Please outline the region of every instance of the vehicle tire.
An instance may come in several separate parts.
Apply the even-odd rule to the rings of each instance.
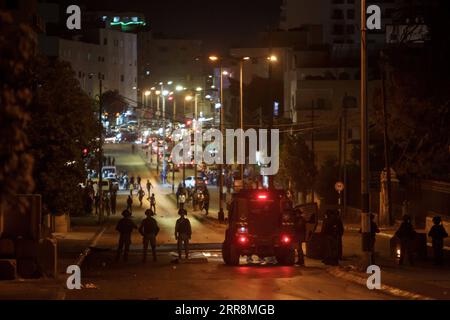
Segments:
[[[229,243],[225,242],[223,242],[222,247],[222,257],[226,265],[230,265],[230,256]]]
[[[276,255],[276,258],[279,264],[287,266],[291,266],[295,264],[295,250],[291,247],[287,248],[284,248],[279,250]]]
[[[222,254],[225,264],[232,266],[236,266],[239,265],[240,254],[237,250],[236,246],[228,242],[224,242],[222,246]]]

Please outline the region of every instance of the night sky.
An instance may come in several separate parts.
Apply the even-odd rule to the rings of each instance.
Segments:
[[[142,12],[146,15],[154,33],[162,33],[168,36],[182,36],[204,40],[207,49],[219,48],[235,45],[249,45],[258,31],[262,31],[279,26],[278,22],[281,0],[208,0],[161,0],[157,1],[151,0],[114,0],[102,1],[80,0],[78,1],[68,1],[72,4],[78,3],[85,4],[89,10],[121,11]]]

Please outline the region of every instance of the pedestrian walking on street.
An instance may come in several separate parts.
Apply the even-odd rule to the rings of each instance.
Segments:
[[[132,208],[133,200],[131,196],[128,196],[127,201],[127,209],[125,210],[130,210],[128,211],[132,212]]]
[[[116,214],[117,198],[117,192],[113,191],[111,194],[110,200],[110,204],[111,210],[112,215],[114,215]]]
[[[118,246],[116,258],[116,261],[119,261],[123,250],[124,252],[123,257],[124,261],[128,261],[128,256],[129,250],[131,243],[131,235],[133,230],[137,228],[136,224],[132,221],[131,216],[131,212],[125,209],[122,213],[123,218],[119,221],[115,229],[120,233]]]
[[[305,265],[303,248],[303,242],[305,242],[306,236],[306,221],[301,210],[295,210],[294,213],[294,223],[295,231],[298,242],[297,254],[298,256],[297,260],[295,264],[300,266],[304,266]]]
[[[129,188],[130,194],[128,194],[132,197],[133,197],[134,185],[131,183],[130,182]]]
[[[103,194],[103,198],[104,208],[108,217],[110,216],[111,212],[110,203],[110,199],[107,192],[106,192]]]
[[[209,213],[210,196],[208,191],[205,187],[205,191],[203,193],[203,202],[202,200],[203,206],[204,211],[205,209],[205,214],[208,215]]]
[[[436,216],[432,218],[434,224],[427,235],[432,238],[432,245],[434,256],[434,265],[444,265],[444,253],[443,249],[444,245],[444,239],[448,237],[448,234],[442,224],[442,220],[440,216]]]
[[[178,255],[181,260],[182,252],[182,245],[184,248],[185,254],[185,258],[188,259],[189,255],[189,240],[191,239],[192,231],[190,221],[186,217],[187,211],[183,209],[179,209],[178,213],[181,217],[176,221],[175,230],[175,238],[177,242]]]
[[[186,195],[184,190],[183,190],[179,197],[179,209],[182,210],[184,209],[184,207],[186,200]]]
[[[407,255],[409,260],[410,265],[414,265],[414,244],[416,236],[416,232],[411,222],[411,219],[409,215],[403,215],[403,221],[400,226],[398,230],[396,231],[395,235],[400,241],[400,255],[399,264],[402,265],[404,260],[405,255]]]
[[[153,186],[150,181],[151,180],[147,180],[146,186],[148,197],[147,199],[150,200],[151,189]]]
[[[179,198],[183,190],[183,186],[181,182],[178,185],[176,193],[177,208],[179,208]]]
[[[156,215],[156,199],[154,194],[153,192],[150,198],[150,208]]]
[[[327,247],[325,259],[324,258],[323,262],[328,265],[338,265],[339,257],[339,239],[343,234],[343,225],[336,210],[327,210],[325,219],[323,221],[321,233],[326,237]]]
[[[112,160],[112,166],[115,166],[115,157],[113,157]]]
[[[139,176],[137,176],[137,188],[139,189],[141,186],[141,177]]]
[[[152,250],[153,261],[157,261],[156,254],[156,237],[160,230],[158,226],[157,222],[153,217],[155,214],[150,208],[145,211],[146,218],[141,222],[139,229],[138,229],[143,238],[143,262],[146,262],[148,248],[149,242]]]
[[[144,190],[141,187],[138,192],[138,198],[140,203],[140,207],[142,207],[143,203],[143,199],[145,194]]]
[[[95,210],[95,214],[97,215],[99,211],[100,201],[100,199],[99,192],[97,192],[94,197]]]
[[[131,176],[129,181],[130,185],[133,185],[134,187],[135,179],[134,175],[133,175]]]

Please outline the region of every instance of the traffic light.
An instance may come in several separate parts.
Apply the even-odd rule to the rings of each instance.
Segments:
[[[82,158],[87,158],[89,154],[89,152],[88,148],[84,148],[82,151]]]

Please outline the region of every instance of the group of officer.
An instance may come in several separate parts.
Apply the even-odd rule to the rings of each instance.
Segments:
[[[156,250],[156,237],[160,230],[156,220],[153,216],[156,215],[152,209],[147,209],[145,212],[146,218],[142,220],[140,226],[138,227],[131,218],[132,214],[129,210],[124,210],[122,213],[123,218],[117,223],[116,229],[120,234],[119,238],[116,261],[119,261],[123,251],[123,260],[127,262],[131,241],[131,237],[133,230],[138,229],[138,230],[142,237],[143,245],[143,252],[142,261],[146,263],[148,248],[150,246],[152,251],[153,261],[157,261]],[[189,241],[192,235],[192,231],[190,222],[188,218],[186,218],[187,212],[185,209],[181,209],[177,212],[181,217],[176,221],[175,230],[175,238],[177,242],[178,255],[181,260],[183,247],[186,260],[189,256]]]
[[[344,231],[343,224],[338,210],[327,210],[322,225],[321,233],[325,240],[324,241],[325,246],[323,262],[328,265],[337,265],[339,260],[342,259],[342,238]],[[307,241],[309,237],[307,227],[309,223],[315,224],[316,218],[314,215],[308,216],[300,209],[294,209],[294,228],[297,240],[298,240],[297,257],[296,265],[304,266],[305,263],[304,258],[304,254],[302,244]]]

